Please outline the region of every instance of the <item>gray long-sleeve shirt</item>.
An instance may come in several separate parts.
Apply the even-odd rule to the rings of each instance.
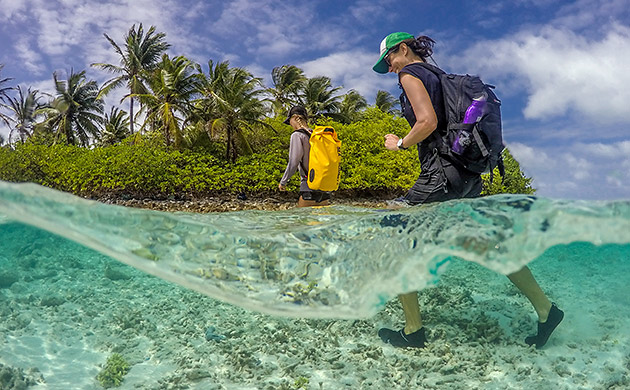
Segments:
[[[301,192],[310,191],[307,182],[307,174],[308,170],[310,146],[309,141],[309,136],[299,131],[294,131],[291,136],[289,150],[289,160],[283,176],[280,182],[281,185],[286,185],[290,178],[299,170],[301,180],[300,189]],[[312,129],[307,129],[308,133],[312,133]]]

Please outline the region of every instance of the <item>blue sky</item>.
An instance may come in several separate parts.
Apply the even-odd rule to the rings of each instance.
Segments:
[[[166,33],[171,55],[185,55],[207,68],[207,62],[229,60],[232,66],[244,66],[271,86],[270,73],[274,66],[292,64],[301,67],[309,77],[324,75],[331,77],[334,84],[359,91],[372,103],[379,88],[398,95],[396,75],[378,75],[370,69],[377,58],[380,40],[390,32],[399,31],[432,36],[437,42],[434,57],[440,67],[452,72],[477,74],[494,86],[502,101],[505,142],[543,197],[577,199],[630,199],[630,4],[630,0],[393,1],[341,0],[304,1],[256,0],[166,0],[158,2],[146,0],[0,0],[0,63],[6,64],[1,76],[14,78],[11,84],[52,92],[52,71],[86,70],[89,77],[101,82],[110,76],[88,66],[94,62],[117,63],[118,59],[103,36],[105,32],[119,43],[132,24],[140,22]],[[124,91],[108,96],[108,105],[117,104]]]

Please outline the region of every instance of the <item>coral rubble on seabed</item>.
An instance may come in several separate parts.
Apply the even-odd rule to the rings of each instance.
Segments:
[[[0,264],[16,271],[17,280],[0,289],[0,363],[31,381],[32,389],[98,389],[97,374],[102,370],[108,357],[117,352],[132,366],[120,389],[323,389],[347,387],[361,389],[467,389],[474,388],[495,389],[518,388],[555,389],[626,389],[630,384],[630,355],[625,347],[630,344],[627,322],[630,306],[618,275],[628,275],[628,265],[624,263],[628,247],[610,246],[608,253],[592,246],[559,248],[531,264],[541,285],[568,315],[542,351],[526,347],[522,340],[536,328],[532,307],[504,277],[471,263],[455,262],[443,276],[439,285],[419,293],[430,342],[425,350],[399,350],[382,343],[375,333],[380,326],[402,327],[402,311],[394,298],[377,316],[364,320],[313,320],[277,318],[231,306],[150,276],[67,241],[33,229],[23,228],[4,234]],[[583,259],[600,260],[599,266]]]

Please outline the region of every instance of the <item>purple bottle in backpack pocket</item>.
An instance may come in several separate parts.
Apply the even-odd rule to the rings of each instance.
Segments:
[[[467,109],[465,113],[463,123],[466,124],[473,124],[477,122],[482,118],[484,109],[486,104],[486,98],[485,94],[481,96],[473,99],[471,105]],[[471,133],[466,130],[460,130],[453,142],[452,151],[458,154],[462,154],[466,148],[471,144]]]
[[[478,122],[482,118],[484,109],[486,104],[486,98],[485,94],[473,99],[471,104],[466,110],[463,122],[465,124],[470,124]]]

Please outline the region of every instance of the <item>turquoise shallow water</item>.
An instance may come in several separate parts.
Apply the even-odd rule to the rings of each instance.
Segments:
[[[215,214],[166,213],[100,204],[34,185],[0,183],[0,216],[5,224],[14,221],[34,226],[72,240],[151,274],[236,305],[272,314],[302,317],[359,318],[373,316],[396,294],[433,285],[454,257],[477,263],[493,271],[506,274],[516,271],[555,245],[581,241],[597,244],[630,243],[630,201],[602,202],[561,201],[527,196],[509,195],[441,203],[395,211],[339,207],[316,208],[278,212],[253,211]]]
[[[307,377],[309,388],[416,388],[461,389],[475,388],[624,389],[630,384],[628,276],[630,272],[629,203],[560,201],[522,196],[504,196],[393,211],[340,207],[272,212],[244,212],[204,215],[154,212],[98,204],[36,186],[0,184],[0,364],[21,369],[36,389],[99,389],[95,378],[109,354],[119,351],[132,365],[122,389],[253,389],[300,388],[295,384]],[[501,276],[519,268],[528,263],[545,291],[567,312],[566,318],[543,352],[524,348],[522,339],[534,329],[535,320],[528,302]],[[431,343],[425,351],[399,351],[383,345],[374,333],[381,326],[399,326],[402,315],[394,299],[398,292],[421,288],[420,300]],[[307,318],[350,318],[337,321]],[[224,305],[213,298],[241,306]]]

